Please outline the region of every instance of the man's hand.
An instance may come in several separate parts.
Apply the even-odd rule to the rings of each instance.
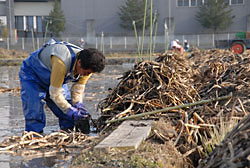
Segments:
[[[78,120],[82,120],[80,119],[88,117],[88,111],[87,113],[74,107],[70,107],[69,109],[68,107],[67,114],[69,116],[73,118],[71,119]]]
[[[81,113],[83,115],[86,117],[88,117],[90,115],[84,104],[80,102],[77,102],[73,107],[77,108]]]

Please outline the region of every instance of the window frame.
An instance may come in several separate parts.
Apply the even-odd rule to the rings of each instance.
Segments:
[[[24,16],[15,16],[15,28],[19,31],[20,30],[24,30]]]
[[[43,16],[36,16],[36,31],[39,32],[43,32]]]
[[[34,16],[26,16],[26,24],[25,22],[26,26],[26,30],[28,31],[32,31],[32,28],[34,31]]]
[[[207,0],[192,0],[188,0],[188,5],[185,5],[185,0],[177,0],[176,3],[176,7],[198,7],[207,3],[209,1]],[[232,4],[232,0],[228,0],[228,5],[230,6],[239,5],[243,5],[245,4],[245,0],[234,0],[237,1],[236,3]],[[239,3],[239,1],[242,1],[242,3]],[[194,5],[191,4],[194,3]],[[200,1],[201,1],[201,5],[200,2]]]
[[[244,5],[244,2],[246,1],[242,0],[242,3],[239,3],[239,0],[234,0],[237,1],[237,2],[233,4],[232,1],[233,0],[228,0],[230,1],[230,5]]]

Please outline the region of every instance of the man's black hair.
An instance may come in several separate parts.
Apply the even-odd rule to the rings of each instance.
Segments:
[[[101,52],[96,49],[92,48],[86,48],[88,49],[81,50],[78,56],[78,59],[80,59],[82,69],[90,69],[94,72],[100,72],[104,69],[105,65],[105,57]]]

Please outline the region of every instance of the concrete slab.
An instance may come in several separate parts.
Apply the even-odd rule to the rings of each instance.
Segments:
[[[136,149],[141,143],[144,140],[149,136],[151,129],[152,124],[152,120],[141,120],[137,121],[133,120],[128,120],[126,121],[125,121],[115,130],[107,137],[101,142],[97,145],[96,144],[95,149],[101,149],[105,148],[107,149],[111,148],[128,149]]]

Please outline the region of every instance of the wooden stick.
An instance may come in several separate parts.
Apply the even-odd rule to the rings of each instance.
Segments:
[[[205,122],[195,111],[194,114],[193,114],[195,118],[197,118],[200,122],[205,123]]]
[[[188,127],[199,129],[201,127],[199,126],[186,123],[184,124],[187,128]]]
[[[174,143],[174,146],[176,146],[181,136],[184,129],[184,124],[182,120],[179,120],[179,121],[182,125],[181,129],[178,136],[177,137]]]

